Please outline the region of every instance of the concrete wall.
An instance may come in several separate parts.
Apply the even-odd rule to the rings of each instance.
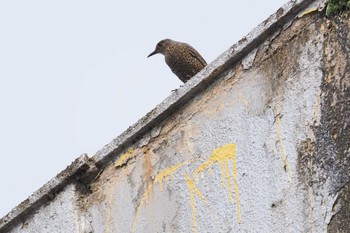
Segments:
[[[10,232],[252,232],[350,232],[349,214],[350,114],[350,78],[349,59],[350,23],[348,14],[328,20],[324,16],[322,1],[315,1],[311,8],[306,8],[311,1],[299,1],[288,4],[236,45],[231,48],[197,76],[118,138],[107,145],[91,159],[96,163],[68,184],[47,204],[43,205],[34,213],[23,215],[12,227]]]
[[[54,201],[48,203],[47,206],[44,206],[37,211],[32,218],[24,220],[22,223],[16,225],[10,232],[17,233],[42,233],[65,232],[81,232],[77,226],[78,221],[79,217],[77,210],[75,207],[76,203],[76,192],[75,185],[72,184],[67,186],[56,196]]]

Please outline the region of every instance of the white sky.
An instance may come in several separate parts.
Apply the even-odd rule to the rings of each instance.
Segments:
[[[172,90],[178,88],[181,83],[166,65],[162,55],[157,55],[147,59],[147,55],[154,50],[156,43],[162,39],[168,38],[189,43],[199,51],[208,63],[212,61],[284,4],[288,0],[212,1],[186,0],[168,1],[155,0],[151,1],[72,0],[49,1],[45,0],[14,0],[0,2],[0,157],[2,164],[0,171],[0,218],[61,171],[83,152],[91,156],[134,123],[168,96]]]

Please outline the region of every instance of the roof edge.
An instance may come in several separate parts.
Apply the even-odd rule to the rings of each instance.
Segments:
[[[268,38],[280,30],[290,21],[300,16],[300,13],[304,11],[309,7],[313,7],[317,10],[322,10],[327,0],[292,0],[285,4],[267,19],[261,23],[248,34],[218,57],[205,68],[174,92],[162,102],[138,121],[130,127],[119,136],[106,145],[92,157],[96,161],[96,165],[100,168],[104,167],[118,154],[124,151],[148,132],[154,128],[168,116],[186,104],[192,98],[205,90],[230,68],[239,62]]]

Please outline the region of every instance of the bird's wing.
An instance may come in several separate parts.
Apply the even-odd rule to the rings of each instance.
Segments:
[[[189,50],[191,55],[192,56],[198,60],[203,66],[204,68],[207,64],[206,62],[199,53],[191,46],[189,46]]]

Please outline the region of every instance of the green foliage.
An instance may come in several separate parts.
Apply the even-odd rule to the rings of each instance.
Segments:
[[[329,0],[326,11],[326,15],[328,16],[332,16],[333,15],[337,12],[341,11],[342,10],[346,10],[350,9],[350,0]]]

